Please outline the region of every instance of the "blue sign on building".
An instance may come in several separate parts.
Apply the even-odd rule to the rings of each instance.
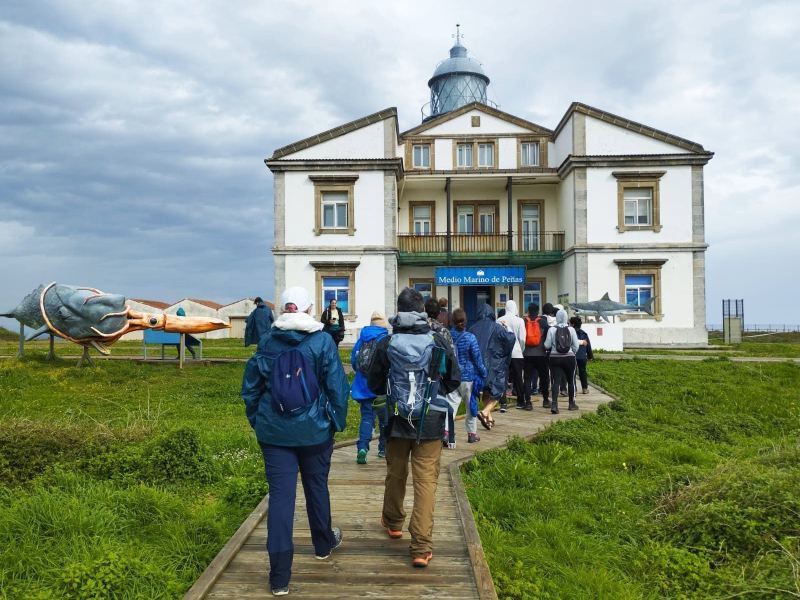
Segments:
[[[525,283],[526,275],[526,267],[516,266],[504,266],[500,267],[442,267],[436,268],[436,285],[521,285]]]

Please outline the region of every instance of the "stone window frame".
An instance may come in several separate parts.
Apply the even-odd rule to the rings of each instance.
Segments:
[[[517,169],[538,168],[546,168],[548,164],[548,137],[526,136],[517,137]],[[539,165],[523,165],[521,161],[521,151],[523,143],[538,143],[539,147]]]
[[[547,302],[547,293],[546,295],[547,282],[546,278],[531,276],[526,271],[526,283],[540,283],[541,287],[541,298],[542,302],[540,305],[540,316],[543,304]],[[519,291],[518,302],[517,300],[519,317],[524,318],[527,314],[527,306],[522,306],[524,299],[524,285],[515,286],[515,293]]]
[[[415,235],[414,230],[414,207],[419,206],[429,206],[431,210],[431,236],[436,235],[436,201],[408,201],[409,211],[409,224],[408,233],[411,235]]]
[[[544,251],[543,248],[545,239],[544,234],[546,230],[545,225],[545,199],[519,199],[517,202],[517,218],[516,227],[511,230],[516,232],[517,242],[517,251],[523,252],[522,215],[523,205],[539,205],[539,225],[540,247],[539,252]]]
[[[356,305],[356,294],[355,277],[360,261],[347,262],[337,261],[333,262],[317,261],[312,261],[309,263],[315,270],[315,318],[320,319],[324,310],[327,306],[324,302],[322,281],[323,277],[347,277],[349,281],[348,298],[348,313],[343,313],[346,321],[353,322],[357,320]]]
[[[355,236],[354,209],[354,187],[360,175],[355,174],[351,175],[309,175],[309,179],[314,183],[315,214],[315,226],[314,231],[316,237],[325,234],[345,234],[351,236]],[[348,228],[323,228],[322,211],[322,201],[324,192],[346,192],[348,196]]]
[[[452,140],[453,148],[453,170],[467,171],[474,170],[487,171],[497,170],[499,163],[499,138],[495,137],[490,137],[482,138],[456,138]],[[493,144],[493,165],[490,167],[484,166],[478,167],[478,144]],[[458,166],[458,146],[463,144],[472,144],[473,148],[473,166]]]
[[[413,138],[405,142],[405,171],[421,171],[425,172],[434,170],[435,166],[435,138]],[[413,146],[424,146],[429,146],[430,167],[415,167],[413,161]]]
[[[619,232],[651,230],[658,234],[662,228],[660,217],[660,181],[667,171],[615,171],[611,173],[617,181],[618,201],[618,224],[617,228]],[[624,197],[625,190],[632,188],[650,188],[652,192],[652,223],[648,225],[626,225],[624,221],[625,216],[624,206],[625,202]]]
[[[619,274],[619,294],[620,302],[624,304],[626,296],[625,291],[625,275],[649,275],[653,277],[653,294],[655,298],[654,307],[654,317],[644,313],[619,315],[620,321],[633,320],[654,320],[659,322],[663,320],[662,299],[662,267],[668,259],[615,259],[614,263],[618,266]]]

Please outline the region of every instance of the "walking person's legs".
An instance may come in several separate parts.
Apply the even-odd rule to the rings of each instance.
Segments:
[[[297,448],[300,472],[306,500],[307,513],[312,540],[317,558],[326,558],[341,541],[341,531],[338,532],[338,538],[332,527],[330,499],[328,481],[333,450],[333,438],[321,448],[317,446],[309,448]]]
[[[468,438],[468,442],[475,442],[480,440],[480,438],[477,434],[477,417],[472,415],[470,408],[470,404],[473,385],[472,381],[461,382],[458,391],[465,405],[465,422]]]
[[[587,360],[588,359],[576,359],[578,372],[580,378],[582,391],[584,394],[589,392],[588,391]]]
[[[523,377],[524,359],[522,358],[512,358],[510,366],[510,374],[514,393],[516,397],[516,407],[522,409],[525,405],[525,390]]]
[[[264,459],[266,476],[270,489],[267,522],[267,549],[270,565],[269,579],[271,588],[275,590],[286,588],[290,581],[294,547],[292,539],[299,462],[294,448],[274,446],[261,444],[262,455]]]
[[[446,397],[448,408],[448,413],[445,428],[445,441],[450,448],[455,448],[455,425],[454,420],[459,408],[462,399],[459,388],[450,393]]]
[[[360,402],[360,413],[361,417],[359,429],[359,438],[357,442],[357,463],[362,464],[366,464],[367,460],[367,455],[373,434],[375,414],[373,408],[371,399],[365,399]]]
[[[490,390],[485,386],[482,396],[483,409],[479,411],[478,419],[486,429],[490,429],[493,425],[494,421],[491,415],[491,413],[495,406],[502,397],[492,398]]]
[[[531,356],[525,356],[523,359],[523,372],[525,392],[525,405],[530,404],[532,395],[535,388],[534,379],[534,372],[536,374],[535,357]]]
[[[559,358],[550,358],[550,369],[553,377],[552,384],[552,392],[551,413],[555,414],[559,414],[558,405],[558,395],[565,375],[559,363]]]
[[[401,438],[390,438],[386,444],[386,455],[387,471],[385,479],[385,490],[382,517],[382,522],[388,529],[400,532],[403,527],[406,515],[403,505],[407,484],[409,456],[415,441]],[[435,439],[440,448],[441,443]]]
[[[550,404],[549,391],[550,387],[549,366],[547,357],[543,356],[534,358],[537,369],[539,378],[539,388],[542,394],[543,400],[542,408],[549,408]]]
[[[383,403],[377,406],[373,405],[373,410],[377,417],[379,429],[378,452],[378,458],[385,458],[386,439],[385,438],[385,429],[387,418],[387,413],[386,400],[382,398],[378,400]]]
[[[563,358],[562,367],[566,377],[568,388],[569,410],[578,410],[578,406],[575,401],[575,397],[576,387],[575,382],[576,366],[576,359],[571,356]]]
[[[411,449],[411,459],[414,494],[414,502],[409,527],[411,538],[410,553],[414,559],[423,559],[425,564],[419,564],[415,562],[415,566],[426,566],[430,555],[433,550],[433,518],[435,506],[435,497],[440,469],[441,445],[437,440],[425,440],[418,444],[413,443]]]

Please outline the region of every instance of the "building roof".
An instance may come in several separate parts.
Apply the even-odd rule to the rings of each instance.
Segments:
[[[400,134],[401,139],[407,136],[416,135],[468,112],[476,109],[500,119],[514,124],[529,130],[534,133],[549,136],[553,134],[551,130],[526,120],[520,118],[485,104],[476,101],[465,105],[457,109],[429,119],[422,124]]]
[[[359,129],[379,122],[394,116],[397,129],[397,111],[396,107],[391,107],[344,124],[304,139],[282,147],[275,150],[270,160],[279,159],[287,155],[316,145],[336,138]]]
[[[192,298],[185,298],[173,304],[173,306],[182,302],[186,300],[217,310],[223,307],[223,305],[209,300],[198,299]]]
[[[163,310],[171,306],[170,304],[165,302],[133,298],[129,298],[129,300]]]
[[[687,139],[650,127],[579,102],[573,102],[570,106],[554,131],[553,138],[557,137],[565,125],[571,115],[577,112],[581,113],[655,139],[683,148],[692,152],[705,152],[702,145]]]
[[[486,74],[480,62],[473,58],[467,57],[467,49],[459,42],[450,49],[450,57],[440,62],[433,75],[428,82],[429,88],[433,84],[434,80],[440,77],[457,74],[473,75],[482,78],[488,84],[490,79]]]

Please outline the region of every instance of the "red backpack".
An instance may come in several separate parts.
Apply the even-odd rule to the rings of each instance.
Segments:
[[[533,320],[526,316],[525,322],[526,338],[525,343],[526,347],[531,347],[538,346],[541,342],[541,329],[536,319]]]

